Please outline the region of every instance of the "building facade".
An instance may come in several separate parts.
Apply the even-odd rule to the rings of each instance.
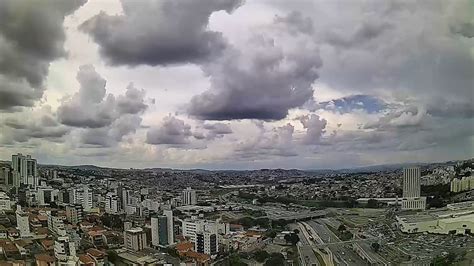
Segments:
[[[426,207],[426,197],[421,197],[421,169],[418,167],[409,167],[403,169],[403,191],[402,206],[402,210],[424,210]]]
[[[195,205],[197,204],[197,200],[196,191],[189,187],[182,191],[182,204],[185,205]]]
[[[129,250],[135,251],[139,251],[145,248],[146,246],[146,234],[143,230],[142,228],[132,228],[130,229],[125,231],[124,234],[124,247]]]

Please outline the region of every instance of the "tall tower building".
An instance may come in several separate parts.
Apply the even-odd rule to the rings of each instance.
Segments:
[[[14,179],[14,184],[25,184],[35,188],[38,184],[37,165],[37,161],[29,155],[25,156],[19,153],[20,154],[12,155],[12,164]]]
[[[161,246],[165,246],[169,245],[168,222],[168,218],[166,216],[162,215],[160,216],[156,216],[151,218],[151,227],[152,241],[152,245],[155,247]]]
[[[17,225],[17,229],[19,230],[21,238],[22,237],[27,237],[31,236],[29,224],[29,217],[28,213],[22,211],[21,206],[19,205],[17,205],[16,215]]]
[[[402,210],[421,210],[425,209],[426,205],[426,197],[421,197],[421,171],[419,167],[409,167],[403,169],[403,189]]]
[[[197,204],[197,200],[196,191],[189,187],[182,191],[182,201],[183,205],[195,205]]]
[[[168,241],[168,245],[170,245],[174,244],[174,227],[173,214],[172,210],[164,210],[163,213],[167,220],[167,227]]]

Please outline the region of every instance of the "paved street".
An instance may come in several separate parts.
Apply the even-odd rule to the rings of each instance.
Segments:
[[[359,256],[347,245],[351,244],[336,244],[328,246],[329,248],[335,256],[335,263],[338,265],[365,265],[369,264]],[[315,220],[307,222],[316,232],[324,243],[332,243],[341,241],[335,234],[330,231],[324,223],[320,220]]]

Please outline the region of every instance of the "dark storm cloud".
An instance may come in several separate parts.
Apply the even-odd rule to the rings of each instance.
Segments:
[[[10,110],[20,106],[31,106],[42,97],[44,89],[44,80],[47,75],[50,62],[67,54],[63,47],[65,36],[63,25],[64,18],[86,2],[85,0],[57,1],[53,0],[39,1],[15,0],[0,1],[0,109]]]
[[[138,65],[142,64],[153,65],[164,65],[182,63],[197,63],[208,59],[225,48],[226,43],[221,33],[208,30],[209,17],[213,12],[224,10],[230,13],[241,4],[242,0],[211,0],[193,1],[189,0],[179,1],[166,0],[138,1],[122,0],[124,15],[111,16],[102,12],[80,25],[81,30],[90,34],[100,47],[100,53],[112,65]]]
[[[277,120],[285,118],[289,109],[301,106],[313,96],[312,84],[318,77],[317,69],[322,65],[318,48],[313,42],[308,40],[306,34],[293,35],[287,30],[281,31],[282,18],[277,18],[278,22],[276,27],[278,30],[275,34],[255,35],[249,40],[245,47],[230,47],[224,51],[222,56],[212,62],[203,65],[202,69],[210,78],[210,89],[199,95],[193,97],[189,106],[188,111],[191,115],[200,119],[215,120],[250,119]]]
[[[112,94],[106,94],[106,80],[99,75],[91,65],[81,66],[77,75],[77,79],[80,85],[79,91],[73,95],[71,99],[62,103],[58,110],[58,116],[61,123],[69,126],[85,128],[100,128],[108,126],[125,114],[139,114],[144,112],[148,106],[145,103],[145,91],[134,88],[132,84],[128,86],[125,95],[120,95],[116,97]]]
[[[173,116],[166,116],[160,125],[149,129],[146,136],[146,141],[148,144],[159,145],[165,144],[168,145],[181,145],[189,143],[189,137],[193,135],[191,131],[191,126],[187,124],[182,120]]]

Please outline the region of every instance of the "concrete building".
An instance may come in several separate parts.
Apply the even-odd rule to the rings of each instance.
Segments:
[[[57,236],[66,236],[67,233],[65,227],[64,222],[62,218],[53,213],[49,213],[48,216],[48,230],[53,234]]]
[[[142,228],[131,228],[133,229],[126,230],[124,233],[124,245],[126,249],[134,251],[139,251],[145,248],[146,246],[146,234],[143,230]]]
[[[54,243],[54,253],[55,257],[57,260],[57,265],[76,265],[78,260],[78,258],[76,255],[76,249],[75,245],[73,241],[70,241],[69,237],[65,236],[61,236],[56,239]]]
[[[119,199],[115,193],[110,192],[106,194],[105,201],[105,212],[111,214],[117,214],[119,211]]]
[[[196,233],[196,242],[195,244],[196,252],[210,255],[214,255],[218,253],[219,246],[218,235],[215,233],[207,231],[201,231]]]
[[[189,187],[182,191],[182,204],[185,205],[195,205],[197,204],[197,200],[196,191]]]
[[[420,197],[421,189],[421,180],[420,182],[421,175],[421,171],[419,167],[410,167],[403,169],[403,196],[401,206],[402,204],[402,210],[424,210],[426,207],[426,197]]]
[[[17,225],[17,229],[18,229],[20,233],[20,237],[30,237],[31,235],[30,230],[29,219],[29,214],[23,211],[22,210],[20,205],[17,205],[16,215]]]
[[[11,201],[7,194],[4,192],[0,191],[0,211],[7,210],[11,210]]]
[[[13,174],[10,167],[3,167],[1,168],[0,169],[0,186],[8,187],[12,187],[14,185],[13,182]]]
[[[38,185],[37,163],[35,158],[34,160],[30,155],[25,156],[19,153],[20,154],[12,155],[12,165],[13,173],[15,181],[14,180],[15,185],[18,184],[24,184],[34,188]]]
[[[83,206],[80,204],[71,204],[66,206],[66,217],[69,223],[74,224],[76,224],[82,222],[83,218]]]
[[[460,178],[462,179],[455,178],[451,181],[450,186],[450,191],[453,192],[459,192],[471,190],[474,190],[474,176],[470,175],[472,176],[467,176]]]
[[[151,225],[152,245],[155,247],[161,246],[165,246],[169,245],[168,223],[168,219],[166,216],[162,215],[160,216],[156,216],[151,218]]]
[[[195,244],[196,252],[198,245],[198,234],[203,234],[202,238],[203,237],[207,240],[208,234],[212,234],[216,235],[218,241],[219,240],[219,236],[229,234],[230,232],[230,225],[227,223],[221,223],[217,221],[202,220],[192,219],[187,219],[182,221],[182,226],[183,236],[189,238],[191,242]],[[207,254],[212,254],[210,253],[201,252]]]
[[[464,209],[450,210],[411,215],[400,215],[396,217],[398,226],[401,231],[407,233],[420,233],[424,232],[438,234],[454,234],[458,235],[471,234],[474,230],[474,208],[470,208]]]
[[[173,214],[172,210],[164,210],[163,213],[164,217],[165,215],[167,219],[167,227],[168,241],[168,245],[170,245],[174,244],[174,221]]]

